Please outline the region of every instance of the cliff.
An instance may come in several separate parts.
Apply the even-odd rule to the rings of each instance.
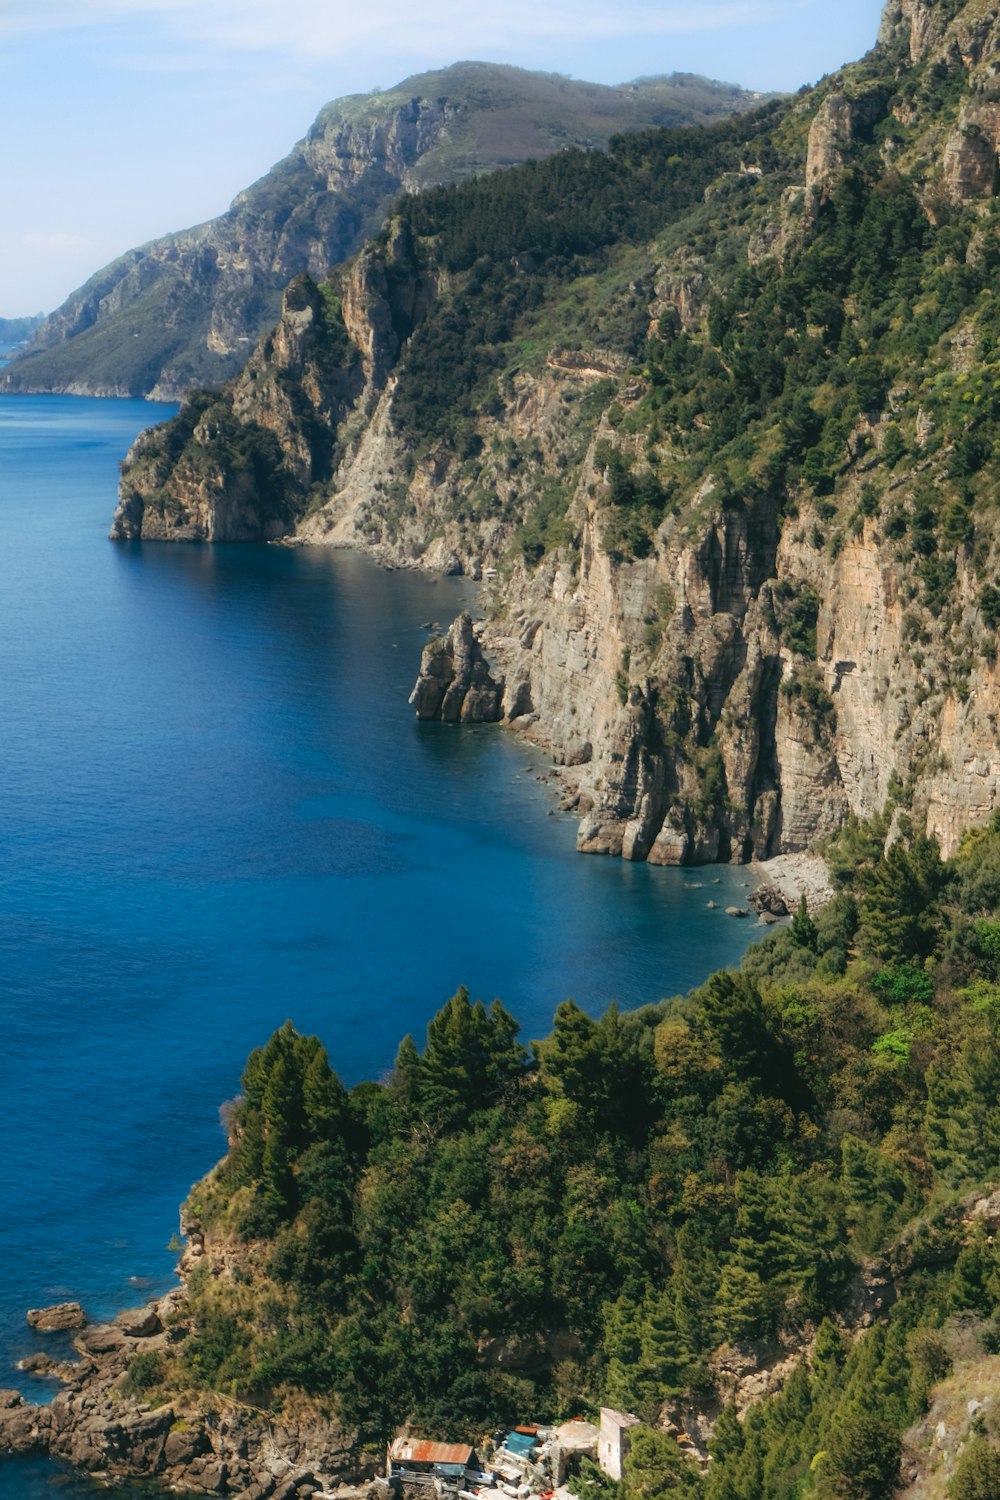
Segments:
[[[275,322],[284,286],[299,274],[321,277],[375,233],[396,195],[552,153],[573,143],[602,148],[614,132],[656,124],[695,124],[751,106],[759,96],[690,75],[648,79],[612,88],[485,63],[460,63],[441,71],[410,77],[392,90],[337,100],[325,107],[303,140],[258,182],[239,194],[221,217],[134,249],[97,272],[37,329],[31,345],[3,375],[0,389],[177,399],[195,387],[220,384],[242,367],[256,342]]]
[[[371,1456],[362,1456],[351,1434],[345,1434],[319,1405],[300,1402],[296,1413],[281,1418],[246,1401],[175,1385],[164,1391],[163,1382],[195,1337],[185,1281],[196,1267],[212,1265],[212,1275],[229,1275],[234,1258],[217,1248],[208,1251],[197,1224],[187,1224],[188,1242],[178,1269],[183,1285],[155,1302],[123,1312],[111,1324],[87,1326],[73,1337],[74,1357],[58,1362],[42,1352],[30,1357],[22,1367],[43,1378],[59,1380],[61,1389],[49,1403],[34,1404],[15,1390],[0,1390],[0,1452],[24,1456],[46,1454],[113,1488],[124,1479],[154,1480],[161,1490],[195,1494],[239,1494],[250,1500],[290,1500],[336,1489],[350,1496],[345,1484],[362,1483],[357,1500],[369,1495],[365,1480],[373,1471]]]
[[[606,158],[575,155],[402,203],[392,226],[319,294],[339,304],[336,399],[319,375],[300,377],[293,302],[244,375],[218,397],[221,417],[276,444],[264,481],[233,509],[207,505],[191,474],[212,450],[210,433],[184,440],[180,423],[142,441],[126,469],[115,535],[287,535],[301,542],[363,546],[391,564],[462,570],[484,579],[488,619],[478,643],[503,683],[502,716],[554,752],[581,818],[579,848],[668,864],[761,858],[804,849],[845,822],[891,806],[954,850],[965,826],[987,820],[1000,791],[995,725],[1000,705],[994,634],[1000,619],[992,455],[1000,434],[994,270],[1000,265],[996,6],[888,5],[877,51],[808,92],[733,124],[625,138]],[[164,494],[178,507],[178,525],[153,513]],[[160,458],[154,484],[144,471],[150,444]]]

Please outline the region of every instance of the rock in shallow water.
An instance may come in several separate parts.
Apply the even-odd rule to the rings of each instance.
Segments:
[[[79,1302],[68,1302],[41,1309],[30,1309],[26,1315],[28,1324],[35,1329],[45,1332],[81,1329],[87,1324],[86,1314]]]
[[[474,630],[471,616],[464,612],[455,621],[445,637],[431,641],[424,650],[418,679],[409,700],[420,720],[475,723],[497,722],[501,716],[503,682],[493,679]]]

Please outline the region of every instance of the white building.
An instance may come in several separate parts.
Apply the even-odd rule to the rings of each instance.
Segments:
[[[602,1407],[600,1411],[600,1422],[598,1446],[598,1462],[600,1469],[616,1482],[623,1478],[623,1462],[630,1446],[630,1429],[639,1424],[639,1419],[633,1415]]]

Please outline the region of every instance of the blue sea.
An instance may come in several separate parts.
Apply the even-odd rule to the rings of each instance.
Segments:
[[[140,402],[6,395],[0,399],[0,1074],[6,1126],[0,1164],[0,1384],[40,1392],[12,1366],[40,1343],[24,1323],[25,1308],[74,1297],[99,1319],[171,1285],[178,1202],[223,1150],[218,1105],[238,1092],[244,1057],[286,1019],[320,1035],[346,1084],[385,1074],[406,1031],[421,1039],[428,1018],[461,983],[481,998],[502,997],[529,1037],[546,1034],[555,1005],[568,995],[596,1015],[613,999],[627,1008],[685,990],[738,957],[755,932],[706,906],[743,897],[742,870],[670,871],[576,855],[574,820],[555,814],[544,758],[498,728],[419,725],[406,704],[430,621],[445,623],[476,595],[464,582],[382,570],[349,553],[256,546],[115,545],[107,541],[120,459],[139,430],[172,411]],[[2,1499],[93,1493],[46,1462],[0,1461]]]

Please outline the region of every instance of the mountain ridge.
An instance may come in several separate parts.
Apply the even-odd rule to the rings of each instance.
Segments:
[[[331,101],[286,158],[237,196],[220,217],[136,247],[98,271],[40,326],[31,344],[2,376],[0,389],[177,399],[193,387],[219,384],[242,367],[255,342],[277,318],[282,290],[297,273],[321,277],[376,231],[396,195],[551,153],[573,143],[602,148],[614,132],[656,124],[698,123],[754,103],[759,95],[683,73],[607,87],[495,64],[468,62],[408,78],[391,90]]]
[[[609,157],[562,155],[491,181],[428,192],[400,204],[396,221],[326,286],[295,282],[282,319],[236,382],[164,435],[146,435],[126,466],[114,535],[234,539],[267,536],[365,547],[388,562],[491,575],[480,645],[502,686],[499,713],[562,761],[583,850],[682,865],[794,852],[891,802],[955,850],[966,824],[986,821],[1000,796],[1000,758],[992,725],[1000,707],[994,633],[1000,615],[990,454],[997,426],[993,270],[1000,256],[995,189],[1000,123],[993,59],[1000,48],[997,8],[892,2],[875,52],[794,99],[701,131],[622,136]]]

